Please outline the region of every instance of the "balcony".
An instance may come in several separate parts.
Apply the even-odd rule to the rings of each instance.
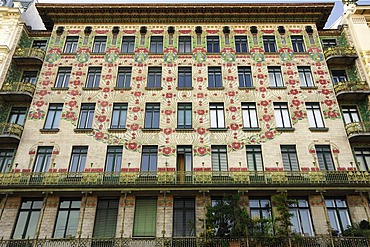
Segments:
[[[16,124],[6,123],[0,123],[0,143],[17,143],[20,141],[24,127],[20,125]]]
[[[324,51],[324,55],[326,59],[328,66],[348,66],[354,63],[354,62],[358,57],[357,53],[354,47],[350,46],[347,46],[343,47],[330,47],[325,50]]]
[[[8,101],[28,101],[28,102],[32,101],[32,98],[36,88],[36,86],[30,83],[26,82],[8,82],[4,84],[3,85],[0,91],[0,96],[3,100]]]
[[[38,67],[42,65],[45,57],[45,51],[42,50],[38,48],[17,48],[13,56],[13,60],[17,65],[21,66],[26,65],[36,67]]]
[[[361,142],[368,143],[370,138],[370,122],[353,122],[355,123],[350,123],[345,125],[345,128],[350,142]]]
[[[345,82],[340,82],[334,85],[334,89],[338,100],[360,100],[364,98],[368,95],[370,94],[370,88],[366,81],[347,81]]]

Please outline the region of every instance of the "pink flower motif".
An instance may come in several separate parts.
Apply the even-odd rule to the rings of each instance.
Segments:
[[[45,90],[41,90],[40,92],[39,90],[39,95],[42,96],[44,96],[48,94],[49,93]]]
[[[99,104],[103,107],[107,107],[109,104],[109,102],[107,101],[103,101]]]
[[[299,106],[300,105],[300,101],[295,99],[293,101],[292,99],[292,104],[296,106]]]
[[[232,129],[234,131],[238,130],[239,128],[238,124],[233,123],[231,124],[230,125],[230,129]]]
[[[235,96],[235,92],[234,91],[230,91],[229,93],[228,91],[228,96],[232,97]]]
[[[260,87],[259,90],[261,92],[266,92],[266,88],[264,87]]]
[[[104,137],[104,133],[100,132],[96,132],[95,134],[95,138],[98,139],[102,139]]]
[[[164,113],[166,115],[170,115],[174,112],[171,110],[165,110]]]
[[[197,152],[202,155],[204,155],[206,153],[207,149],[204,147],[198,147]]]
[[[98,119],[99,122],[104,122],[106,120],[106,116],[99,116]]]
[[[204,98],[204,94],[202,93],[197,93],[197,98]]]
[[[72,96],[76,96],[79,95],[79,91],[77,90],[72,90],[71,93]]]
[[[261,105],[265,107],[269,104],[268,101],[264,100],[260,102]]]
[[[197,82],[203,82],[203,78],[202,77],[198,77],[197,80]]]
[[[164,147],[162,151],[165,155],[169,155],[171,153],[172,149],[169,147]]]
[[[165,135],[169,135],[172,134],[172,129],[170,128],[165,128],[163,131]]]
[[[77,105],[77,101],[73,101],[75,100],[68,102],[68,105],[71,107],[73,107]]]
[[[173,78],[171,77],[167,77],[166,81],[168,82],[172,82],[173,80]]]
[[[290,93],[293,95],[297,95],[299,93],[297,89],[293,89],[289,91],[291,92]]]
[[[231,112],[236,112],[237,110],[238,109],[234,106],[230,106],[229,109]]]
[[[204,135],[206,131],[205,128],[198,128],[197,131],[198,134],[203,135]]]
[[[271,119],[270,115],[263,115],[263,120],[267,122],[269,122]]]
[[[135,150],[137,147],[137,143],[133,143],[135,142],[131,143],[128,143],[127,145],[128,149],[133,150]]]
[[[294,115],[298,118],[302,118],[303,116],[303,112],[301,111],[294,111]]]
[[[330,93],[330,91],[326,89],[324,89],[320,92],[325,95],[331,94]]]
[[[333,153],[335,154],[339,154],[341,152],[337,149],[333,149]]]
[[[199,115],[204,115],[205,113],[205,111],[203,110],[198,110],[197,113]]]
[[[171,93],[166,93],[166,98],[172,98],[173,96],[173,94]]]
[[[334,104],[335,103],[331,100],[325,100],[324,103],[328,106],[330,106]]]
[[[36,101],[35,104],[38,108],[39,107],[43,106],[45,102],[43,101]]]
[[[134,107],[133,106],[132,111],[136,113],[140,111],[140,107]]]
[[[73,118],[75,113],[73,112],[67,112],[66,114],[66,118],[69,119]]]
[[[311,154],[315,154],[316,152],[316,150],[314,149],[310,149],[309,152]]]
[[[241,148],[241,143],[237,142],[233,142],[231,145],[233,149],[237,150]]]
[[[274,135],[274,133],[270,131],[269,131],[265,132],[265,134],[266,138],[271,139],[273,139]]]

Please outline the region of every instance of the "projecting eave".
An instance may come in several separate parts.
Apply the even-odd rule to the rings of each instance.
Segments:
[[[238,23],[242,22],[257,23],[315,23],[319,30],[323,28],[335,3],[315,3],[293,4],[244,4],[240,3],[236,4],[92,4],[88,5],[84,4],[54,4],[40,3],[35,5],[45,25],[48,30],[52,29],[54,24],[83,23],[114,23],[118,24],[123,23],[135,24],[154,23],[163,23],[168,24],[175,23]]]

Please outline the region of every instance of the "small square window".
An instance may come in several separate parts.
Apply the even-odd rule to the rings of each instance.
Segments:
[[[107,37],[105,36],[96,36],[94,42],[93,47],[93,51],[91,52],[96,53],[104,53],[106,50],[107,41]]]
[[[163,37],[161,36],[152,36],[150,42],[150,53],[163,53]]]
[[[219,53],[220,51],[220,47],[219,36],[207,36],[207,52],[210,53]]]

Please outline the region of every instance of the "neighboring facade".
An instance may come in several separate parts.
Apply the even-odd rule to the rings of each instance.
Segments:
[[[205,208],[213,200],[226,194],[241,193],[244,204],[254,218],[276,212],[270,196],[284,191],[299,203],[292,207],[294,231],[305,236],[317,236],[341,233],[351,224],[369,219],[368,186],[370,179],[367,168],[369,143],[368,128],[353,134],[343,123],[346,113],[346,103],[360,105],[369,117],[367,60],[357,58],[365,48],[349,49],[350,53],[335,53],[325,50],[327,40],[343,47],[356,46],[350,25],[339,30],[322,30],[334,4],[325,3],[305,4],[264,4],[100,5],[38,4],[37,8],[48,31],[38,32],[24,32],[18,43],[19,50],[31,53],[15,54],[1,91],[4,127],[0,152],[1,157],[0,191],[2,195],[0,207],[0,237],[7,239],[111,238],[146,239],[146,244],[154,244],[157,238],[200,237],[204,232]],[[344,70],[361,83],[365,90],[338,91],[338,83]],[[364,156],[358,156],[358,150],[364,150]],[[27,89],[18,90],[18,84]]]

